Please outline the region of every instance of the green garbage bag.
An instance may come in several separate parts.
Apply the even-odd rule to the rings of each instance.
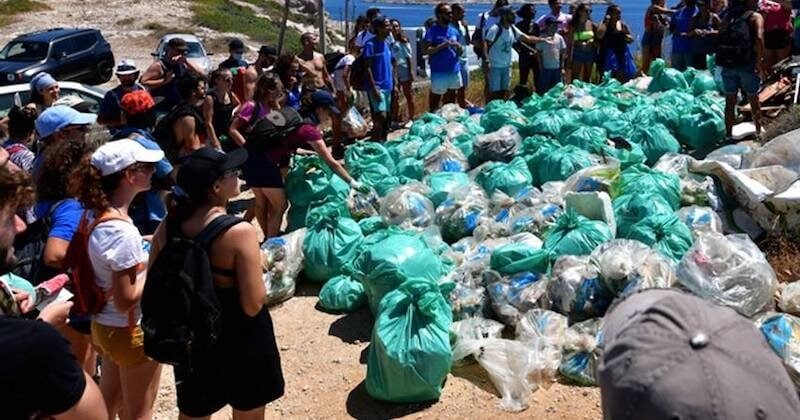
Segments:
[[[663,59],[655,59],[650,67],[649,74],[653,79],[648,88],[649,93],[666,91],[676,89],[688,89],[688,85],[683,74],[678,70],[671,68],[666,68],[666,64]]]
[[[368,217],[359,221],[359,225],[365,237],[365,244],[366,242],[366,237],[380,230],[387,228],[387,226],[384,222],[382,216],[371,216],[373,217]]]
[[[677,210],[680,206],[680,179],[676,175],[655,170],[642,165],[636,165],[623,170],[617,180],[612,186],[611,193],[614,198],[624,195],[633,194],[655,194],[659,195],[670,205],[673,210]]]
[[[366,185],[375,189],[379,196],[383,196],[395,188],[400,184],[400,180],[385,166],[375,162],[371,163],[358,165],[349,168],[350,175]]]
[[[581,118],[581,121],[588,126],[597,127],[601,127],[606,121],[615,120],[622,117],[623,113],[615,106],[595,106],[595,107],[584,112]]]
[[[520,192],[532,185],[532,177],[525,160],[521,157],[516,157],[510,163],[493,162],[489,162],[481,167],[475,178],[475,182],[479,184],[487,193],[490,197],[496,191],[500,191],[509,196],[514,197]]]
[[[662,124],[670,130],[673,131],[677,130],[678,124],[680,117],[680,113],[679,108],[666,102],[654,101],[652,104],[634,108],[628,111],[626,118],[634,125],[645,127],[652,125],[654,123],[658,123]],[[680,109],[685,109],[683,105]],[[670,91],[670,93],[679,91]]]
[[[430,188],[431,192],[429,197],[433,203],[435,207],[437,207],[446,200],[449,193],[460,187],[469,185],[471,181],[468,174],[460,172],[437,172],[426,177],[425,182]]]
[[[560,140],[563,145],[571,145],[592,153],[598,153],[603,149],[606,144],[607,137],[607,133],[605,129],[598,127],[594,127],[583,125],[579,125],[573,130],[565,134],[562,128],[562,136]]]
[[[309,209],[308,207],[292,204],[291,205],[287,214],[287,223],[286,234],[302,228],[306,226],[306,222],[307,214]]]
[[[385,146],[379,143],[371,141],[358,141],[355,144],[348,146],[345,152],[345,163],[348,168],[356,172],[360,166],[376,163],[386,167],[391,174],[395,169],[395,163],[389,152]]]
[[[470,167],[474,167],[480,164],[480,160],[474,151],[474,141],[476,136],[471,134],[461,134],[453,139],[452,142],[464,155],[467,159],[468,163]]]
[[[601,221],[591,220],[579,214],[573,209],[569,208],[557,219],[553,228],[549,231],[542,247],[549,252],[552,260],[563,255],[588,255],[599,245],[614,238],[607,224]]]
[[[365,306],[367,302],[366,295],[363,284],[346,275],[340,275],[332,278],[324,284],[319,293],[319,303],[321,307],[329,311],[344,312],[354,312]]]
[[[401,183],[406,183],[412,180],[420,181],[423,177],[423,163],[421,160],[411,157],[399,161],[396,166],[396,174]]]
[[[409,279],[421,279],[436,283],[444,273],[444,268],[440,259],[429,247],[423,239],[416,235],[396,229],[388,229],[376,233],[374,238],[369,238],[361,253],[354,263],[355,277],[363,283],[372,312],[376,314],[381,300],[387,293],[397,288],[400,284]]]
[[[324,200],[315,202],[310,205],[307,211],[304,226],[311,226],[328,215],[333,214],[337,215],[339,217],[351,218],[351,214],[347,206],[346,201],[340,199],[336,197],[332,197]]]
[[[562,109],[557,110],[547,110],[537,113],[531,118],[528,131],[533,132],[530,134],[539,134],[557,138],[565,121],[573,121],[564,117],[566,110]]]
[[[555,97],[547,96],[532,95],[523,105],[521,109],[522,112],[526,117],[530,118],[542,111],[554,109],[563,107],[561,106],[559,98]]]
[[[415,158],[421,145],[423,144],[423,139],[417,136],[406,134],[397,138],[388,141],[384,144],[391,157],[394,162],[399,162],[407,158]]]
[[[430,113],[425,113],[412,123],[412,125],[409,130],[409,134],[425,139],[436,136],[443,125],[447,123],[447,120],[437,115]]]
[[[647,158],[647,165],[653,165],[662,156],[667,153],[676,153],[680,151],[680,145],[664,125],[657,123],[646,125],[635,124],[627,138],[632,142],[638,144],[642,149]]]
[[[442,144],[442,139],[437,136],[425,138],[417,151],[417,159],[423,160],[435,150]]]
[[[628,239],[637,240],[651,247],[662,254],[676,262],[680,260],[693,244],[693,239],[691,231],[673,212],[668,214],[655,214],[641,219],[627,230],[626,234],[623,238]]]
[[[645,218],[655,215],[666,215],[674,213],[672,207],[661,195],[650,193],[642,194],[626,194],[618,197],[613,200],[613,208],[617,225],[617,237],[622,238],[627,238],[633,225]]]
[[[307,279],[317,282],[323,282],[350,269],[364,240],[362,232],[357,222],[347,217],[340,217],[336,212],[332,211],[309,228],[303,243],[304,255],[304,271]]]
[[[716,82],[711,74],[704,72],[700,72],[695,75],[695,77],[691,84],[692,93],[698,96],[704,93],[709,92],[716,92],[717,90]]]
[[[540,135],[535,135],[524,138],[520,146],[518,154],[522,156],[529,156],[534,154],[544,147],[557,146],[559,145],[559,142],[550,138],[546,136]]]
[[[561,146],[562,147],[555,146],[547,147],[543,147],[528,159],[528,167],[533,175],[534,185],[538,186],[550,181],[563,181],[576,172],[593,165],[590,155],[587,151],[571,145]]]
[[[400,403],[409,403],[439,399],[444,381],[451,368],[452,360],[449,331],[452,323],[451,309],[435,282],[413,279],[401,284],[398,289],[387,294],[381,302],[379,312],[374,326],[367,364],[366,388],[369,395],[378,400]]]
[[[605,129],[610,137],[619,137],[628,138],[633,127],[630,121],[626,120],[624,116],[617,119],[606,121],[600,126]]]
[[[724,108],[711,101],[698,100],[694,101],[692,106],[680,117],[678,129],[678,137],[681,142],[695,149],[709,149],[725,137]]]
[[[542,249],[535,248],[527,244],[521,243],[511,243],[496,248],[492,253],[490,259],[490,267],[494,270],[504,274],[515,274],[523,272],[546,273],[549,263],[549,256],[548,252]]]
[[[618,141],[618,144],[612,145],[607,144],[603,148],[602,152],[604,155],[611,156],[620,161],[620,168],[623,169],[636,165],[643,164],[646,162],[646,157],[642,148],[638,144],[631,142],[622,142]]]
[[[512,101],[502,101],[496,100],[490,102],[481,118],[481,125],[487,133],[494,132],[507,125],[513,126],[519,130],[528,125],[528,120],[516,106]]]
[[[286,191],[289,201],[294,205],[298,205],[302,207],[307,207],[313,202],[322,200],[332,196],[346,198],[350,188],[346,182],[334,174],[328,166],[317,156],[295,156],[293,163],[287,174],[286,183]]]

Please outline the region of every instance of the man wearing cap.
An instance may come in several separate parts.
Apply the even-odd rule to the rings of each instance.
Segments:
[[[154,98],[162,98],[156,108],[156,112],[167,112],[180,101],[180,95],[177,89],[177,81],[189,73],[202,76],[204,71],[199,67],[186,59],[188,48],[186,41],[178,37],[168,40],[165,56],[149,66],[142,76],[141,82],[150,92]]]
[[[97,118],[96,114],[85,113],[81,113],[71,107],[63,105],[56,105],[47,109],[38,116],[35,123],[36,130],[39,137],[37,155],[33,163],[33,173],[35,178],[43,158],[44,150],[48,145],[66,138],[77,136],[85,138],[89,130],[90,125],[95,123]]]
[[[138,196],[133,202],[129,210],[129,214],[142,235],[153,234],[157,226],[166,216],[167,210],[159,190],[168,190],[174,183],[174,168],[165,157],[155,164],[155,171],[152,178],[152,189]],[[144,89],[126,94],[121,101],[121,106],[125,119],[125,125],[118,130],[112,140],[117,140],[126,138],[134,140],[148,150],[163,151],[152,135],[152,130],[155,124],[156,116],[154,111],[155,103],[151,95]]]
[[[122,59],[115,69],[115,73],[119,81],[119,85],[106,93],[100,105],[97,121],[100,124],[113,129],[122,126],[124,122],[122,112],[120,105],[120,101],[125,94],[135,91],[144,90],[144,86],[138,83],[140,72],[133,60]]]
[[[301,116],[307,121],[318,126],[328,118],[340,118],[341,112],[337,105],[335,96],[326,90],[317,90],[303,98],[300,111]]]
[[[603,332],[603,354],[598,369],[604,419],[800,419],[800,403],[795,389],[780,360],[771,350],[754,324],[731,309],[717,305],[675,289],[651,289],[632,295],[614,306],[606,317]]]
[[[230,41],[228,46],[229,50],[230,56],[219,65],[219,69],[231,69],[236,68],[247,67],[247,63],[244,59],[244,54],[245,46],[242,40],[235,38]]]

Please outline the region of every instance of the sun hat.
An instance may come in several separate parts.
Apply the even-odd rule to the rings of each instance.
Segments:
[[[134,140],[128,139],[120,139],[102,145],[91,155],[91,164],[100,171],[102,176],[107,176],[121,171],[136,163],[155,163],[161,161],[164,157],[164,152],[160,150],[149,150]]]
[[[135,61],[127,59],[122,59],[117,65],[115,70],[115,74],[121,76],[134,74],[139,73],[139,69],[136,66]]]
[[[633,295],[612,307],[605,319],[603,353],[598,369],[603,414],[606,419],[664,419],[668,418],[727,419],[779,419],[800,418],[800,402],[790,379],[779,358],[768,346],[763,336],[752,322],[729,308],[716,305],[684,292],[672,289],[651,289]]]
[[[191,196],[204,193],[216,181],[226,172],[241,167],[247,159],[248,154],[245,149],[239,148],[227,153],[223,153],[214,149],[208,147],[204,147],[187,156],[186,160],[181,165],[178,171],[176,182],[178,187]]]
[[[129,116],[142,114],[152,109],[156,105],[155,101],[149,92],[145,90],[137,90],[125,94],[120,101],[120,108]]]
[[[86,125],[93,124],[97,118],[96,114],[86,113],[82,113],[68,106],[62,105],[56,105],[48,108],[40,114],[35,123],[37,133],[42,138],[49,137],[64,128],[70,125]]]
[[[31,79],[30,84],[31,89],[36,91],[40,93],[47,88],[58,83],[49,73],[44,72],[40,72]]]

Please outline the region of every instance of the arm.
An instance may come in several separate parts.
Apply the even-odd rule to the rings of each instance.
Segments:
[[[595,36],[598,40],[602,40],[604,37],[607,31],[608,26],[606,21],[604,20],[598,27]]]
[[[145,281],[146,273],[145,264],[141,263],[129,268],[121,271],[114,271],[112,274],[112,295],[114,299],[114,306],[121,312],[128,312],[140,301]]]
[[[196,64],[188,60],[187,60],[185,56],[181,56],[176,60],[179,62],[185,65],[188,71],[192,72],[196,75],[201,76],[205,75],[204,70]]]
[[[346,92],[351,92],[352,88],[349,81],[350,77],[351,65],[347,65],[343,67],[342,71],[342,75],[345,87]]]
[[[157,89],[171,82],[174,76],[172,72],[166,73],[159,62],[153,62],[142,75],[140,83],[149,90]]]
[[[65,412],[52,416],[56,419],[61,420],[100,420],[107,419],[108,415],[105,403],[98,387],[92,378],[85,372],[83,372],[84,378],[86,385],[79,401]]]
[[[54,237],[49,237],[46,242],[45,248],[43,256],[43,261],[46,266],[56,268],[62,268],[63,261],[70,242],[60,238]]]
[[[241,131],[245,127],[248,122],[239,117],[235,117],[232,122],[229,128],[229,135],[234,141],[238,146],[245,146],[246,140]]]
[[[410,43],[405,43],[402,47],[406,50],[407,56],[406,60],[408,64],[408,68],[411,69],[413,68],[412,55],[412,51]],[[415,79],[415,71],[411,70],[413,71],[408,72],[410,73],[410,82],[413,83]]]
[[[327,66],[324,59],[324,56],[321,56],[320,59],[322,63],[322,69],[323,79],[328,87],[332,92],[335,91],[334,86],[333,80],[329,72],[328,71]]]
[[[205,127],[212,147],[216,149],[221,149],[221,145],[220,143],[213,124],[214,111],[213,108],[213,98],[209,95],[207,95],[204,100],[202,109]]]
[[[763,65],[764,43],[763,28],[764,23],[763,18],[759,13],[755,13],[752,18],[753,20],[752,22],[756,39],[755,38],[754,46],[756,58],[756,62],[759,68],[761,68],[762,73],[763,77],[767,75],[769,69],[765,69]]]
[[[336,174],[350,184],[354,180],[350,174],[346,170],[332,155],[330,151],[322,140],[309,141],[308,144],[320,157]]]
[[[234,259],[240,302],[243,311],[250,317],[257,315],[263,307],[266,294],[261,268],[261,257],[255,227],[248,223],[239,223],[223,234],[222,238],[229,240],[231,244],[235,244],[234,249],[236,253]]]

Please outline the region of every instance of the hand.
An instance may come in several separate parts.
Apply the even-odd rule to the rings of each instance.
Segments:
[[[64,302],[53,303],[47,306],[40,312],[39,319],[54,326],[60,326],[66,324],[70,310],[73,305],[73,301],[66,301]]]
[[[34,306],[34,299],[27,293],[23,291],[18,289],[12,288],[12,292],[15,300],[19,307],[22,314],[29,312]]]
[[[351,180],[349,184],[351,188],[359,192],[364,193],[368,193],[371,189],[366,185],[361,182],[354,179],[352,180]]]
[[[164,76],[164,82],[165,84],[170,82],[174,79],[175,75],[174,72],[166,72]]]
[[[373,87],[372,92],[371,92],[373,96],[374,100],[379,101],[381,100],[381,93],[377,86],[375,87]]]

